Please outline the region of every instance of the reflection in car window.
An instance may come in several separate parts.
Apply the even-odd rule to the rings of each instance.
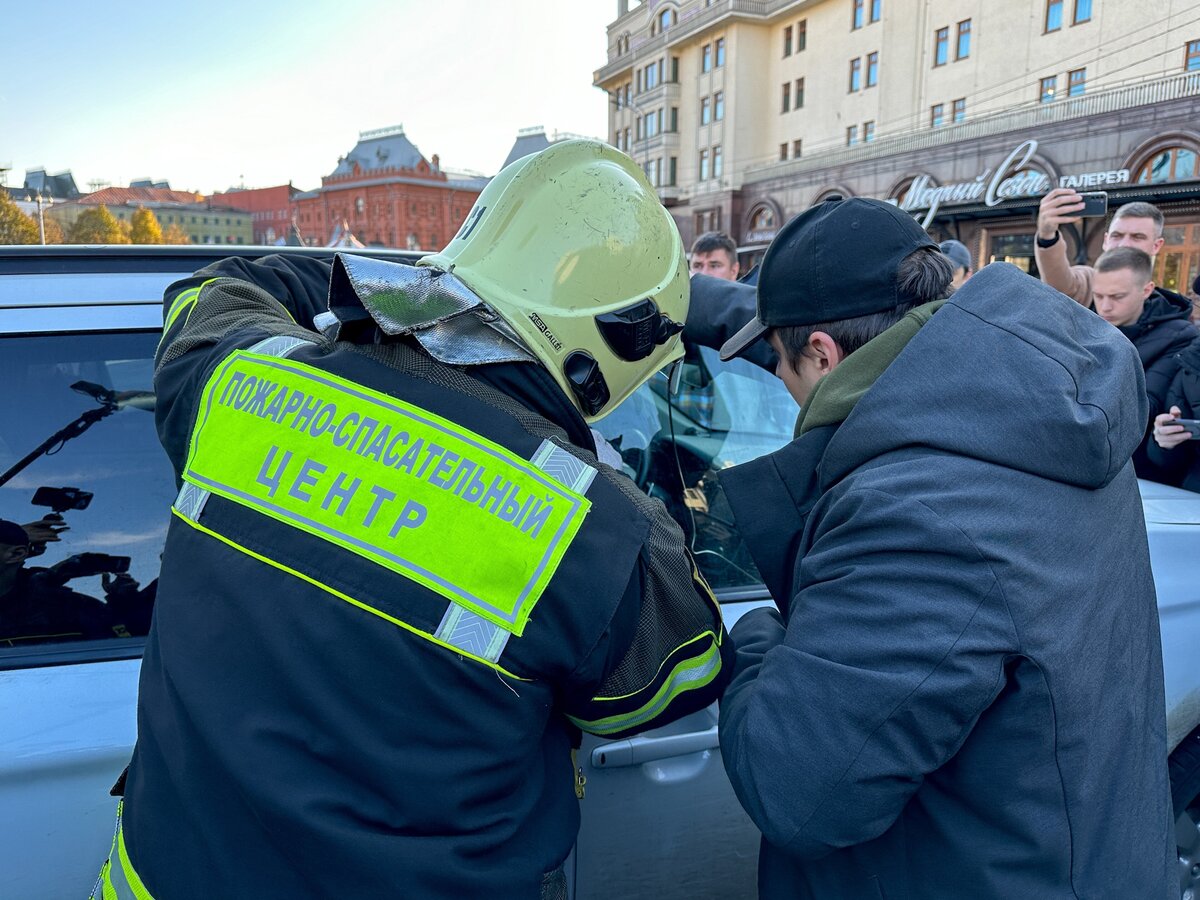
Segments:
[[[621,454],[626,470],[642,490],[662,500],[686,534],[703,574],[715,589],[758,586],[762,581],[738,532],[728,504],[717,482],[716,472],[776,450],[791,440],[798,408],[778,378],[743,359],[721,362],[716,350],[693,348],[682,365],[680,394],[671,396],[665,373],[657,375],[595,426]]]
[[[0,654],[8,647],[145,634],[148,629],[171,502],[175,492],[172,472],[155,434],[151,389],[156,333],[129,333],[0,337],[0,480],[0,519],[24,526],[29,547],[13,549],[20,533],[0,523]],[[45,451],[28,459],[43,443],[58,435]]]

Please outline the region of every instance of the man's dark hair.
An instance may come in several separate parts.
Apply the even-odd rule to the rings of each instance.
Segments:
[[[953,263],[935,247],[917,249],[902,260],[897,270],[897,284],[898,304],[889,310],[853,318],[809,325],[782,326],[775,329],[784,348],[788,364],[794,368],[796,360],[807,352],[808,339],[817,331],[825,332],[838,344],[844,355],[849,355],[897,323],[912,309],[930,302],[948,297],[952,292],[951,283],[954,272]]]
[[[1129,218],[1149,218],[1155,223],[1155,237],[1161,237],[1164,226],[1164,215],[1156,206],[1147,202],[1137,201],[1124,204],[1115,211],[1109,226],[1109,231],[1118,219]]]
[[[717,250],[724,250],[729,256],[731,265],[737,261],[737,246],[730,236],[722,232],[714,232],[703,233],[694,242],[690,251],[692,255],[699,253],[710,253]]]
[[[1098,259],[1095,265],[1095,272],[1110,272],[1127,269],[1131,271],[1140,284],[1144,284],[1152,279],[1153,264],[1150,256],[1143,251],[1133,247],[1118,247],[1103,253]]]

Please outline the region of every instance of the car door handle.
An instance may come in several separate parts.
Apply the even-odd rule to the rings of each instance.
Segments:
[[[592,768],[611,768],[637,765],[658,760],[690,754],[719,747],[718,729],[715,725],[705,731],[658,737],[635,737],[612,742],[594,748],[591,754]]]

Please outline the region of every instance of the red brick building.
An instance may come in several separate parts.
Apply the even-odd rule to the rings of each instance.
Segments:
[[[455,234],[488,180],[483,176],[452,176],[441,169],[437,154],[427,160],[405,135],[402,126],[360,133],[355,149],[339,160],[334,172],[323,178],[319,189],[294,195],[295,223],[307,244],[326,245],[343,221],[352,235],[367,246],[438,250]]]
[[[301,192],[290,184],[271,187],[252,189],[241,188],[213,194],[210,198],[210,202],[250,213],[253,233],[253,244],[271,245],[286,237],[291,223],[293,212],[293,199]]]

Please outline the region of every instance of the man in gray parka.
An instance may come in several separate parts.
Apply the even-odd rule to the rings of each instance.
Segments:
[[[1008,264],[988,265],[950,296],[950,265],[911,217],[882,202],[855,198],[821,203],[787,224],[766,253],[758,286],[757,316],[722,348],[727,359],[766,339],[780,356],[777,372],[803,408],[795,441],[773,454],[723,473],[723,487],[779,610],[755,610],[734,627],[737,668],[720,710],[721,748],[736,793],[764,835],[759,874],[761,897],[897,900],[1052,898],[1162,899],[1171,895],[1173,857],[1162,671],[1157,612],[1139,493],[1130,458],[1143,434],[1147,403],[1137,352],[1112,326]]]

